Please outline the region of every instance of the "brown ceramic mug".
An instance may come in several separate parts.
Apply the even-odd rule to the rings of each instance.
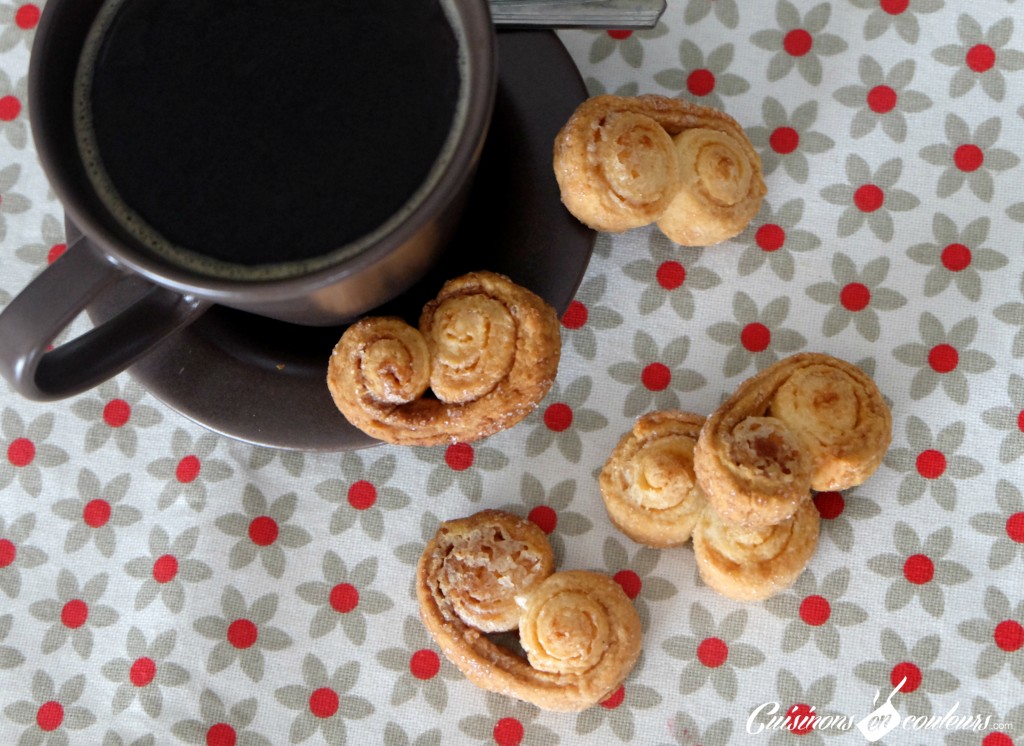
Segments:
[[[489,125],[496,85],[495,37],[486,0],[443,0],[446,16],[458,40],[460,60],[460,103],[427,181],[382,227],[363,235],[332,254],[338,259],[279,276],[234,277],[211,273],[149,248],[113,210],[88,172],[75,123],[76,73],[97,14],[117,0],[49,0],[37,30],[29,68],[29,109],[34,140],[43,169],[71,221],[85,234],[28,285],[0,315],[0,372],[24,397],[49,401],[79,393],[116,374],[216,304],[296,324],[323,326],[343,324],[404,292],[438,260],[459,219]],[[150,291],[121,314],[69,342],[48,351],[53,340],[97,296],[126,278],[141,278],[153,285]]]

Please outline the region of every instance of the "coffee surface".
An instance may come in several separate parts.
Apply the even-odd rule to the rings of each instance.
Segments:
[[[425,182],[448,141],[460,94],[460,44],[437,0],[214,0],[114,0],[108,2],[81,63],[75,97],[81,99],[76,125],[84,160],[108,205],[122,223],[144,233],[147,243],[195,269],[230,275],[258,265],[314,262],[380,227],[402,209]]]

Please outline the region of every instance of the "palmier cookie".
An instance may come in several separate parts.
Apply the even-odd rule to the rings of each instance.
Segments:
[[[860,369],[845,361],[819,353],[803,353],[782,360],[765,373],[766,386],[777,386],[769,404],[770,414],[798,433],[812,459],[811,489],[818,491],[839,491],[861,484],[878,468],[891,442],[892,419],[890,410],[874,381]]]
[[[715,510],[709,508],[703,512],[693,531],[693,546],[699,574],[704,583],[719,593],[735,600],[748,601],[765,599],[791,586],[806,567],[816,548],[820,529],[820,516],[813,503],[808,501],[801,504],[795,514],[775,525],[758,527],[744,527],[722,519]]]
[[[654,222],[672,240],[686,246],[711,245],[739,234],[756,214],[766,190],[759,157],[739,123],[722,111],[677,99],[651,94],[630,97],[603,95],[582,102],[555,139],[553,165],[564,205],[580,221],[597,230],[619,232]]]
[[[630,432],[621,439],[608,458],[599,476],[600,490],[609,518],[616,527],[633,540],[652,547],[667,547],[686,543],[706,501],[703,492],[697,484],[694,469],[694,448],[705,417],[687,412],[673,410],[647,413],[636,420]]]
[[[537,559],[551,551],[540,548],[547,542],[545,534],[522,527],[529,522],[493,509],[443,524],[424,550],[417,567],[417,596],[422,620],[446,657],[475,685],[555,711],[577,711],[597,703],[615,691],[638,660],[641,642],[640,619],[631,602],[619,585],[605,575],[583,571],[560,572],[546,575]],[[493,596],[514,597],[520,638],[528,659],[494,642],[475,623],[479,615],[465,610],[476,603],[464,598],[481,587],[498,588]],[[459,568],[446,568],[452,554],[451,535],[470,538],[460,544]],[[470,586],[460,578],[467,565],[475,568]],[[506,541],[529,546],[529,550],[506,550]],[[496,577],[490,581],[481,579],[490,568]],[[499,626],[507,626],[510,616]],[[471,537],[490,537],[485,541]]]
[[[560,324],[555,310],[533,292],[494,272],[474,272],[446,282],[438,296],[424,307],[417,330],[397,317],[368,317],[348,327],[330,357],[327,382],[336,406],[355,427],[384,442],[409,445],[429,445],[475,441],[518,423],[538,405],[553,384],[560,356]]]

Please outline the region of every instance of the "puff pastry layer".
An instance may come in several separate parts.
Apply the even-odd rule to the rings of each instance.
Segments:
[[[417,566],[417,595],[421,619],[443,652],[475,685],[556,711],[583,710],[613,693],[636,663],[642,643],[639,615],[620,586],[605,575],[586,571],[547,572],[550,548],[542,531],[522,525],[530,522],[501,511],[490,510],[442,524],[434,538],[428,542]],[[514,616],[526,658],[491,640],[476,622],[482,617],[487,621],[493,617],[503,619],[493,630],[506,628]],[[486,613],[480,614],[477,593],[482,591]],[[466,578],[464,568],[473,568]]]
[[[722,519],[714,509],[704,511],[693,532],[693,546],[700,577],[709,587],[732,599],[746,601],[765,599],[791,586],[806,567],[817,546],[820,527],[820,517],[812,502],[804,502],[792,516],[778,524],[753,528],[740,526]]]
[[[695,445],[704,420],[703,416],[681,411],[656,411],[643,415],[636,420],[631,431],[623,437],[607,459],[599,478],[600,490],[609,518],[621,531],[635,541],[653,547],[675,546],[686,542],[707,500],[696,481],[693,461]]]
[[[532,292],[495,272],[474,272],[446,282],[438,296],[424,307],[417,329],[394,317],[368,317],[347,328],[329,359],[327,382],[335,404],[352,424],[367,434],[391,444],[420,445],[475,441],[516,424],[537,406],[554,382],[560,355],[560,323],[553,308]]]
[[[564,204],[575,217],[597,230],[619,232],[655,222],[668,237],[683,245],[696,246],[716,243],[739,234],[756,214],[766,190],[759,157],[742,127],[723,111],[676,99],[649,94],[632,97],[605,95],[586,100],[576,110],[554,140],[553,166]]]

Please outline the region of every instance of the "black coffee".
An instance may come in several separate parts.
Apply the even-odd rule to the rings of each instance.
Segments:
[[[440,0],[107,0],[83,54],[76,85],[77,133],[86,167],[109,209],[128,230],[165,256],[201,272],[237,277],[270,277],[294,274],[341,259],[339,249],[383,227],[423,192],[443,159],[460,106],[462,48]]]

